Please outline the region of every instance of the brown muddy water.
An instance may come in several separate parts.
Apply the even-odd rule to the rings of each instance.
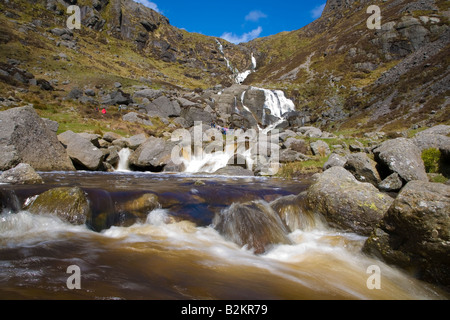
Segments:
[[[214,215],[236,203],[258,200],[269,202],[282,196],[300,193],[307,188],[309,181],[291,181],[269,178],[235,178],[134,173],[69,173],[42,173],[46,183],[42,186],[16,186],[0,185],[0,189],[5,207],[0,216],[0,299],[61,299],[192,300],[334,300],[338,299],[377,300],[401,300],[448,299],[447,295],[435,287],[417,280],[403,272],[362,254],[360,250],[366,238],[349,233],[344,233],[334,230],[319,222],[312,228],[292,232],[289,236],[294,244],[275,246],[264,254],[258,255],[225,239],[212,226]],[[158,195],[163,208],[148,212],[147,219],[130,225],[114,226],[96,232],[85,226],[73,226],[49,215],[33,215],[22,209],[23,203],[46,190],[60,186],[79,186],[87,193],[93,214],[106,211],[114,215],[114,208],[130,198],[150,192]],[[72,273],[67,273],[69,266],[78,266],[81,289],[68,289],[68,280]],[[370,289],[372,265],[378,267],[380,289]]]

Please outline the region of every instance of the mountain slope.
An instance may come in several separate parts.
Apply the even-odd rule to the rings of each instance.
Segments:
[[[448,123],[450,119],[449,100],[449,43],[449,1],[351,1],[329,0],[321,18],[300,30],[255,40],[245,45],[253,50],[257,50],[258,70],[247,79],[246,84],[284,88],[295,101],[298,109],[309,114],[316,125],[331,128],[352,128],[393,131],[415,126],[424,126],[440,123]],[[369,30],[366,22],[370,15],[366,11],[369,4],[377,4],[381,8],[382,30]]]
[[[60,74],[57,78],[62,82],[67,79],[98,82],[99,75],[106,79],[129,81],[136,83],[142,78],[151,78],[155,83],[169,84],[181,87],[194,88],[198,87],[205,88],[218,83],[227,86],[232,84],[231,73],[221,52],[216,38],[190,33],[172,26],[167,18],[148,8],[131,0],[39,0],[29,1],[19,0],[14,2],[0,3],[1,41],[2,49],[0,53],[0,60],[15,59],[20,61],[30,69],[40,67],[44,63],[48,69],[57,69]],[[250,55],[247,49],[223,42],[224,49],[235,67],[244,69],[251,64]],[[77,4],[81,9],[82,26],[80,30],[66,31],[66,21],[71,15],[65,12],[70,4]],[[63,59],[52,59],[60,54],[67,56],[70,63],[61,63]]]

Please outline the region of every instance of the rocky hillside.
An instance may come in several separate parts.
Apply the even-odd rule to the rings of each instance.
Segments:
[[[60,122],[60,131],[115,131],[122,134],[155,133],[159,127],[166,129],[169,123],[164,119],[182,115],[184,120],[218,120],[221,125],[244,127],[264,126],[276,122],[271,108],[263,109],[264,99],[272,93],[252,88],[282,89],[294,102],[297,113],[289,109],[289,126],[307,123],[331,131],[351,131],[360,133],[376,131],[393,132],[450,123],[449,100],[449,3],[444,0],[341,1],[329,0],[321,18],[300,30],[282,33],[236,46],[221,39],[187,32],[172,25],[167,18],[150,9],[131,0],[0,0],[0,107],[4,109],[32,104],[42,117]],[[382,30],[369,30],[366,22],[370,15],[365,12],[369,4],[379,4],[382,15]],[[66,29],[67,7],[73,3],[81,8],[81,30]],[[122,122],[123,106],[140,113],[138,122],[144,123],[142,130]],[[197,107],[193,112],[172,112],[177,104],[183,108]],[[249,74],[241,86],[236,85],[238,76],[247,70]],[[107,107],[108,114],[99,119],[97,108]],[[150,105],[159,98],[156,105]]]
[[[42,70],[47,80],[57,79],[60,85],[66,81],[85,85],[90,82],[97,84],[107,84],[121,79],[130,83],[141,83],[150,80],[159,85],[169,84],[187,88],[206,87],[219,84],[227,86],[232,84],[231,73],[216,38],[190,33],[172,26],[167,18],[148,8],[131,0],[39,0],[31,1],[0,1],[1,34],[0,39],[1,46],[0,59],[4,62],[13,59],[21,62],[21,67],[34,74]],[[238,69],[246,69],[251,63],[250,54],[246,48],[233,45],[223,41],[223,49],[233,67]],[[66,13],[67,7],[74,4],[81,8],[81,29],[68,30],[65,23],[71,14]]]
[[[450,40],[449,19],[450,15],[449,2],[437,0],[417,1],[396,0],[392,1],[351,1],[329,0],[321,18],[299,30],[254,40],[245,46],[257,51],[258,71],[250,75],[245,84],[269,87],[284,88],[295,101],[298,109],[308,113],[316,125],[329,128],[394,131],[415,127],[423,127],[439,123],[446,123],[450,120],[449,103],[449,46]],[[379,5],[382,16],[382,30],[370,30],[366,23],[370,16],[366,11],[368,6],[374,4]]]

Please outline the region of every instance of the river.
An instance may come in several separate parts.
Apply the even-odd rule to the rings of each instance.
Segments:
[[[333,300],[337,299],[386,300],[447,299],[447,295],[434,286],[417,280],[401,271],[363,255],[361,251],[365,238],[357,235],[334,230],[322,223],[289,234],[292,244],[274,246],[262,254],[256,254],[246,247],[241,247],[221,236],[212,226],[214,215],[236,203],[258,200],[268,203],[282,196],[296,195],[305,190],[310,182],[306,177],[303,181],[272,178],[236,178],[205,175],[155,174],[128,172],[102,173],[74,172],[41,173],[46,183],[41,186],[18,186],[0,185],[5,208],[0,216],[0,299],[84,299],[205,300]],[[158,196],[162,207],[147,213],[146,220],[95,231],[85,226],[73,226],[49,215],[34,215],[22,209],[23,203],[46,190],[62,186],[78,186],[87,193],[93,214],[106,211],[113,215],[116,207],[128,199],[150,192]],[[80,289],[69,289],[70,265],[79,268]],[[370,287],[373,265],[379,272],[379,288]]]

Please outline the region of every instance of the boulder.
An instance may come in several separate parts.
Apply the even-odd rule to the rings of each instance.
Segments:
[[[323,215],[332,226],[342,229],[354,232],[361,235],[368,236],[384,216],[394,199],[382,193],[370,183],[363,183],[359,181],[349,172],[341,167],[333,167],[318,176],[316,181],[310,187],[307,191],[306,200],[310,209]]]
[[[433,183],[421,181],[410,181],[402,190],[377,228],[370,236],[364,246],[363,251],[384,261],[411,271],[421,279],[443,285],[448,291],[450,287],[450,274],[449,270],[450,260],[450,186],[438,183]]]
[[[320,215],[315,215],[312,211],[307,209],[305,199],[306,193],[303,193],[299,195],[291,195],[279,198],[270,203],[271,208],[276,212],[277,212],[289,232],[293,232],[297,230],[310,231],[317,227],[318,223],[320,223]]]
[[[176,144],[171,142],[166,141],[161,138],[150,137],[150,138],[132,153],[129,159],[130,166],[137,169],[155,172],[161,172],[167,164],[171,163],[172,151]]]
[[[146,134],[142,133],[143,134],[136,135],[129,138],[121,138],[113,141],[113,145],[118,147],[121,148],[128,148],[132,150],[135,150],[141,145],[147,141],[147,137]]]
[[[118,205],[117,210],[119,212],[125,212],[131,215],[135,218],[133,222],[134,223],[138,222],[136,221],[144,222],[150,212],[161,207],[159,200],[157,195],[148,193],[142,195],[137,198],[129,200],[124,203]]]
[[[379,183],[378,187],[381,191],[390,192],[396,192],[400,190],[403,186],[403,182],[399,175],[397,173],[393,173],[385,179]]]
[[[305,140],[301,139],[297,139],[290,137],[289,138],[288,137],[284,143],[284,144],[287,149],[290,149],[299,152],[303,154],[308,154],[310,150],[310,148]]]
[[[254,172],[251,170],[246,169],[240,166],[227,166],[225,167],[220,169],[213,173],[216,175],[233,176],[254,176]]]
[[[65,221],[75,225],[84,225],[91,214],[89,203],[84,191],[77,187],[65,187],[63,188],[58,188],[52,189],[39,195],[27,209],[30,212],[34,214],[45,214],[54,215]]]
[[[441,149],[446,149],[444,148],[450,149],[450,137],[443,135],[439,134],[435,134],[424,133],[420,134],[417,134],[412,140],[413,142],[420,150],[422,152],[425,150],[432,148]]]
[[[300,133],[310,138],[318,138],[322,137],[322,132],[319,128],[311,127],[302,127],[297,131]]]
[[[4,172],[0,175],[0,183],[15,184],[44,184],[42,177],[28,164],[22,163],[15,167],[11,169]]]
[[[107,105],[128,105],[132,103],[133,103],[133,101],[130,94],[125,93],[121,90],[117,90],[105,96],[102,100],[102,104]]]
[[[323,168],[324,170],[325,171],[335,166],[344,167],[344,166],[347,162],[347,161],[346,157],[344,157],[336,153],[332,153],[329,158],[327,162],[325,164]]]
[[[288,231],[279,216],[267,203],[260,201],[255,201],[248,203],[235,203],[215,216],[213,223],[214,228],[224,237],[242,247],[252,250],[257,254],[263,254],[273,246],[280,244],[290,244],[292,243],[288,236]]]
[[[73,165],[63,146],[59,142],[55,133],[49,129],[44,121],[38,115],[32,107],[28,106],[26,107],[15,108],[0,112],[0,171],[7,170],[21,163],[27,163],[36,170],[41,171],[71,171],[75,170]]]
[[[161,96],[149,104],[145,106],[146,111],[150,116],[166,118],[169,117],[179,117],[181,113],[181,109],[179,103],[176,101],[172,101],[165,96]]]
[[[66,148],[67,153],[72,160],[75,166],[83,170],[87,169],[92,171],[99,170],[101,166],[104,156],[102,151],[92,144],[89,140],[84,138],[78,134],[71,131],[67,131],[57,136],[59,140]]]
[[[331,151],[327,143],[321,140],[318,141],[314,142],[313,141],[310,145],[312,151],[314,155],[324,157],[328,156],[331,152]]]
[[[108,132],[104,134],[103,139],[104,140],[111,143],[116,140],[122,138],[122,136],[113,132]]]
[[[148,115],[144,115],[134,112],[130,112],[122,117],[122,120],[128,122],[142,124],[148,126],[153,126],[153,124],[149,118]]]
[[[364,153],[357,153],[348,155],[346,165],[345,163],[344,168],[353,174],[358,181],[370,183],[377,187],[381,180],[380,176],[376,168],[376,162],[371,159]]]
[[[164,93],[160,90],[148,89],[144,89],[134,93],[133,98],[133,99],[137,99],[141,98],[142,99],[146,98],[150,100],[153,100],[158,98],[162,96],[163,94]]]
[[[201,122],[205,125],[210,125],[213,120],[213,118],[211,114],[204,110],[198,107],[190,107],[188,108],[184,108],[181,113],[181,117],[185,119],[186,121],[187,126],[190,127],[194,126],[194,122],[200,121]]]
[[[280,163],[288,163],[292,162],[305,161],[310,159],[309,157],[299,152],[289,149],[285,149],[280,151],[279,158]]]
[[[423,161],[421,157],[421,151],[411,140],[403,138],[399,138],[392,140],[388,140],[372,151],[375,156],[375,160],[379,165],[379,171],[381,176],[388,176],[393,173],[397,173],[403,180],[407,182],[415,180],[428,181],[428,179]]]

